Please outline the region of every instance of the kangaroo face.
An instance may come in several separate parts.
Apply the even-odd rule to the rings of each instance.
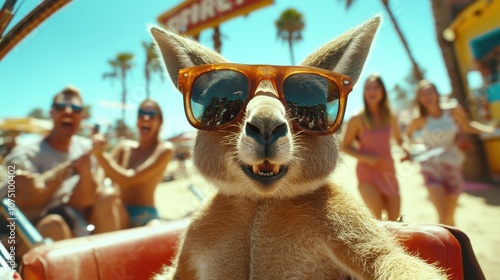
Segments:
[[[254,83],[258,83],[243,113],[243,117],[236,124],[217,131],[199,131],[193,151],[194,164],[204,177],[218,187],[221,192],[256,199],[270,197],[278,198],[291,197],[311,191],[323,185],[334,169],[338,155],[338,150],[334,136],[316,136],[297,131],[292,124],[291,114],[279,98],[280,94],[272,79],[262,74]],[[325,69],[350,76],[355,84],[359,76],[380,20],[381,19],[377,17],[331,41],[305,59],[300,65]],[[179,69],[208,64],[223,63],[228,62],[219,54],[197,43],[169,31],[153,27],[151,32],[164,59],[165,65],[173,82],[177,85]]]
[[[258,88],[255,96],[249,101],[243,118],[238,125],[224,131],[210,132],[200,131],[197,137],[193,155],[195,164],[204,177],[213,182],[219,189],[225,193],[253,198],[268,197],[292,197],[312,190],[321,185],[335,168],[338,152],[334,136],[317,136],[305,135],[300,131],[294,131],[285,107],[277,97],[276,89],[269,87],[264,80]],[[213,146],[220,146],[216,150]]]

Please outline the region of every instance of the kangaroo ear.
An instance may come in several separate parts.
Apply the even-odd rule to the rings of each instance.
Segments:
[[[329,42],[307,57],[300,65],[311,66],[334,71],[351,77],[354,83],[358,80],[364,64],[369,52],[371,44],[381,20],[380,15],[373,18],[343,34],[339,37]]]
[[[220,63],[227,62],[220,54],[192,40],[181,36],[171,31],[154,26],[149,29],[156,43],[158,53],[163,57],[164,64],[174,84],[177,85],[178,79],[178,71],[181,69],[205,64]]]

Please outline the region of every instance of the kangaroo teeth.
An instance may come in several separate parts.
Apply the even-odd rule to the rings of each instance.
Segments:
[[[260,164],[256,164],[251,166],[252,168],[252,172],[257,175],[265,177],[271,177],[276,175],[280,173],[280,165],[271,164],[267,159],[264,163]]]
[[[259,169],[258,165],[252,165],[252,170],[254,174],[259,174]]]
[[[273,167],[273,171],[270,173],[278,174],[280,170],[280,166],[278,165],[274,165]]]

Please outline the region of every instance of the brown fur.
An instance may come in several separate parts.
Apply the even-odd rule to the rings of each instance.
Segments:
[[[439,270],[419,259],[406,253],[390,235],[380,227],[365,206],[341,187],[331,183],[328,178],[334,170],[338,156],[337,145],[334,136],[309,136],[293,130],[283,105],[275,99],[276,89],[263,82],[257,89],[257,94],[247,106],[245,117],[238,125],[224,131],[199,131],[193,153],[194,163],[201,174],[218,188],[218,192],[193,219],[179,247],[178,253],[172,265],[153,279],[345,279],[349,277],[365,279],[447,279]],[[380,20],[376,17],[327,44],[307,58],[302,65],[319,67],[350,75],[355,82],[359,76]],[[153,27],[151,31],[157,43],[173,82],[177,84],[177,73],[179,69],[202,64],[226,61],[220,55],[192,41],[165,30]],[[286,174],[275,182],[264,186],[244,173],[241,166],[248,166],[258,164],[265,160],[288,168]],[[269,144],[272,152],[265,154],[263,146],[244,130],[249,123],[264,133],[271,133],[278,125],[286,125],[287,134]]]

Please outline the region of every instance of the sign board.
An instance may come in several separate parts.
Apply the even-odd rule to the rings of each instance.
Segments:
[[[191,36],[197,35],[204,29],[215,27],[223,22],[238,16],[247,14],[253,11],[269,5],[273,4],[273,0],[187,0],[158,17],[158,22],[176,32]]]

